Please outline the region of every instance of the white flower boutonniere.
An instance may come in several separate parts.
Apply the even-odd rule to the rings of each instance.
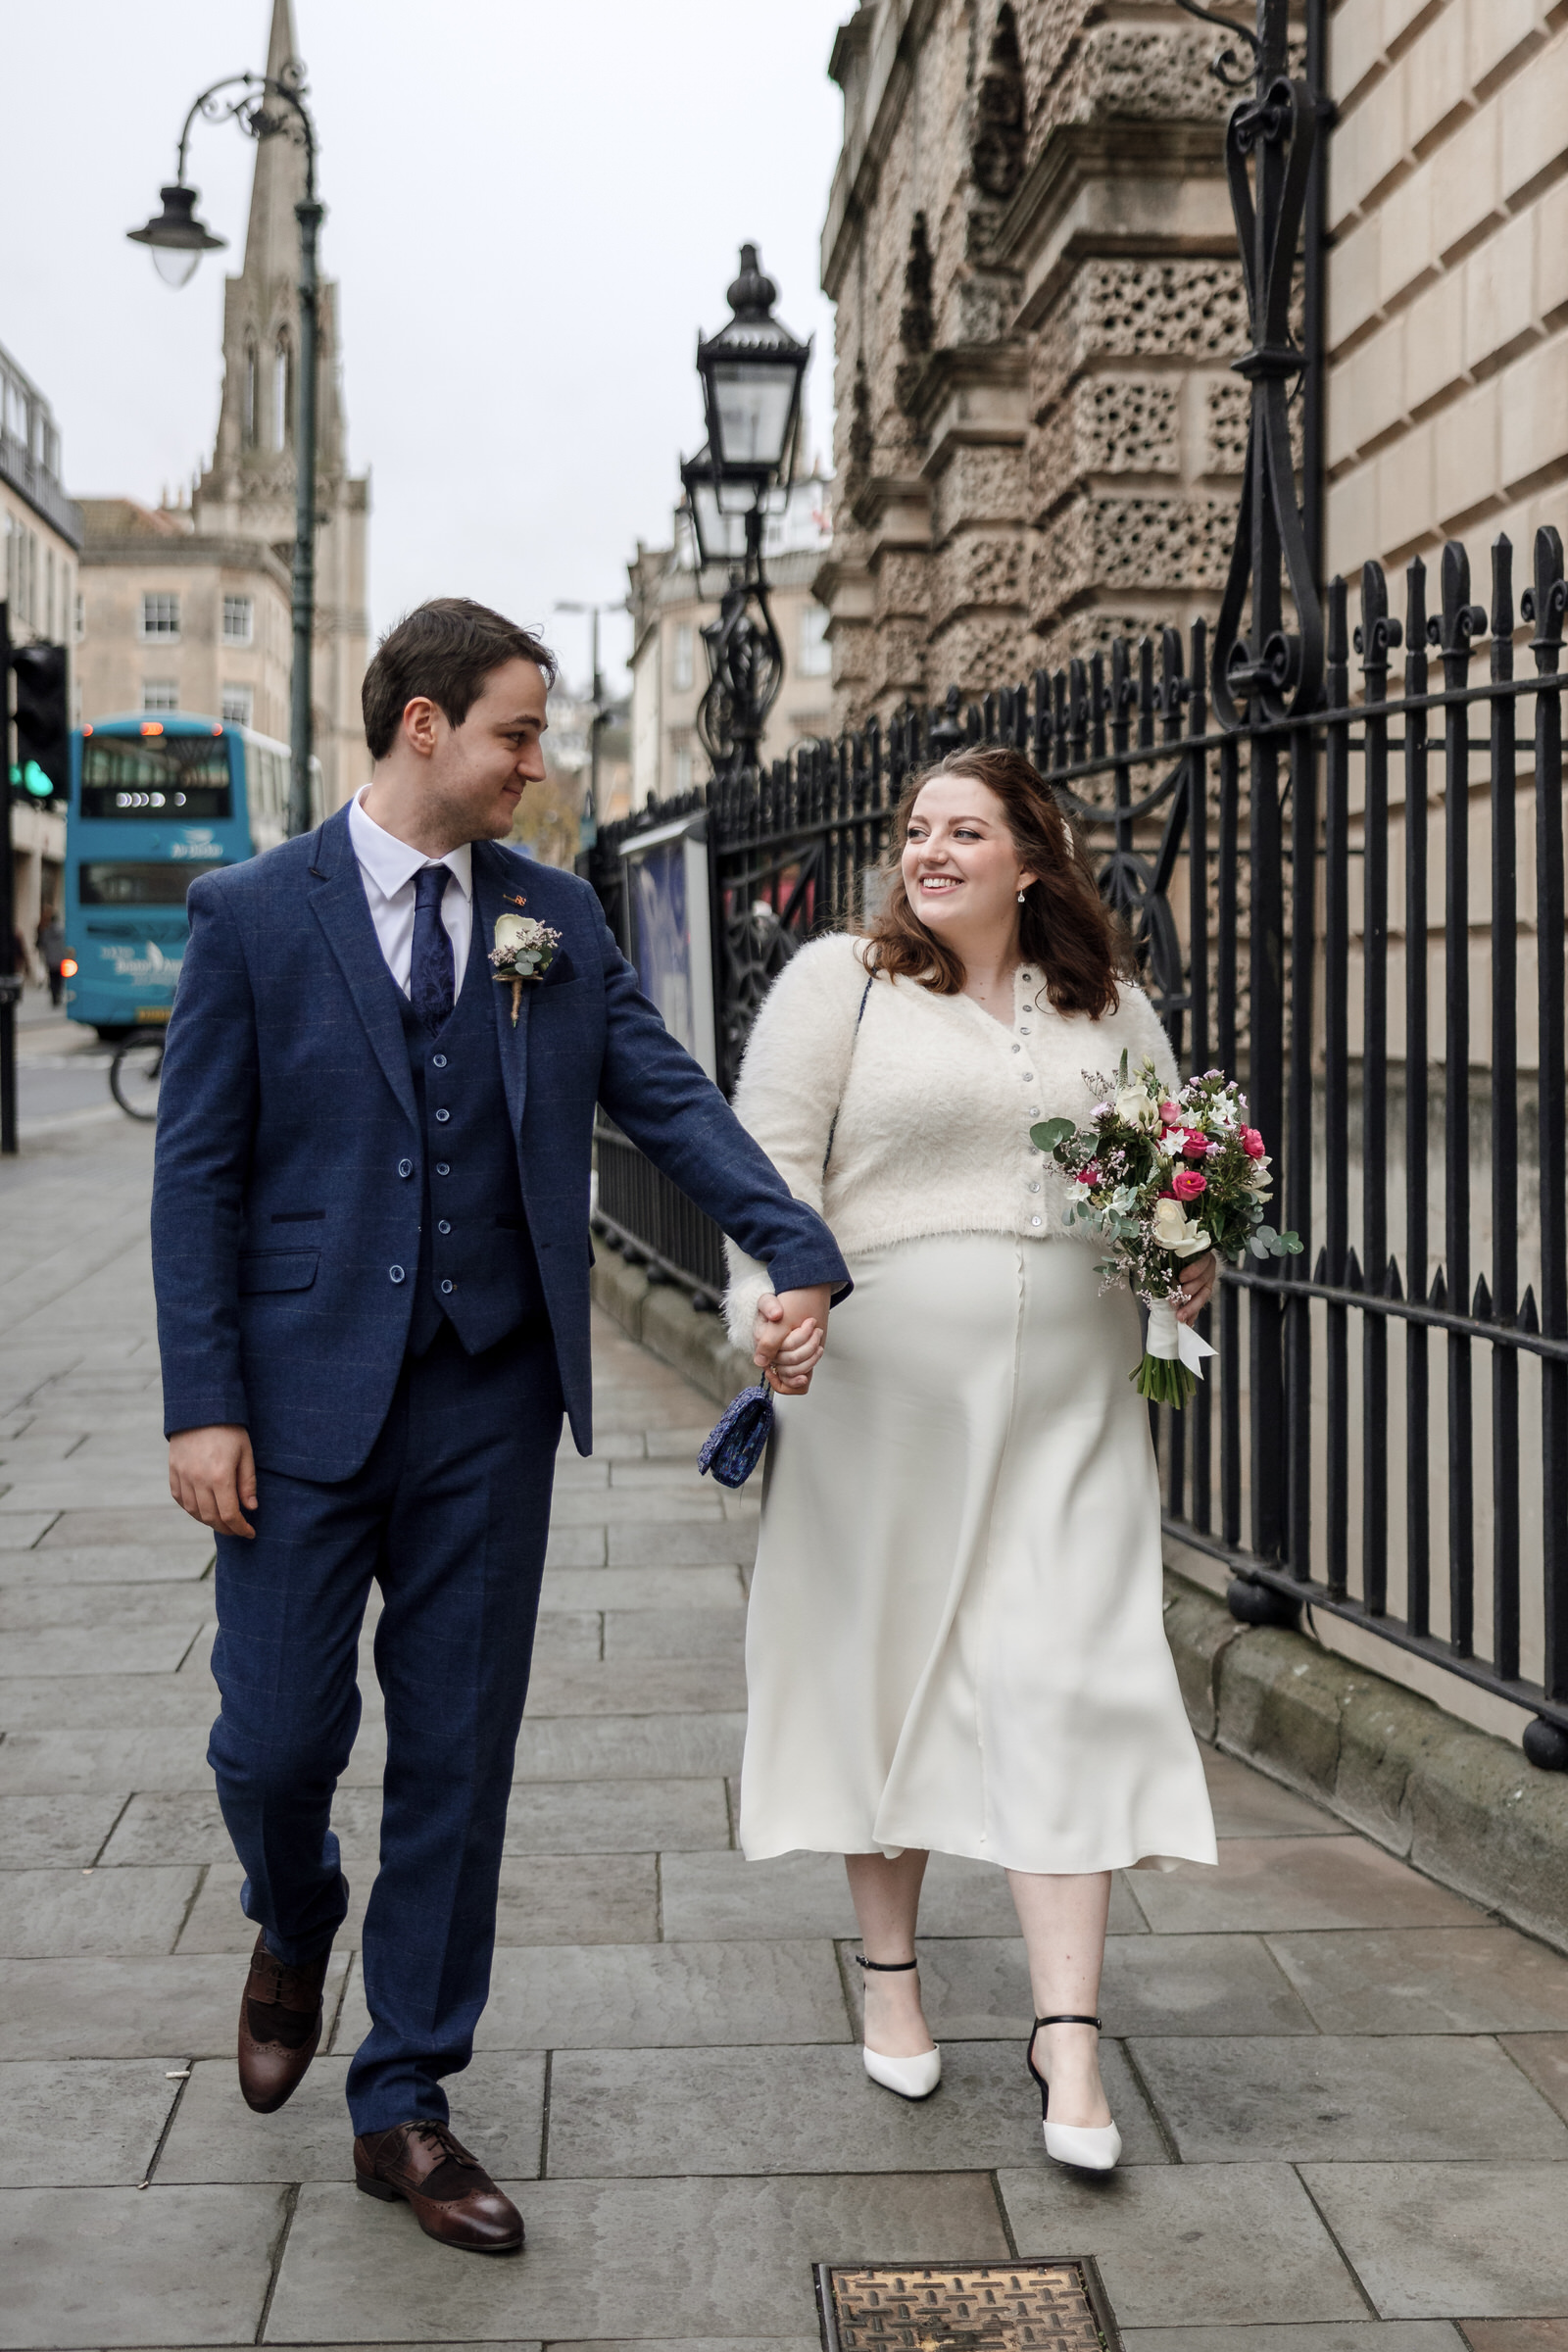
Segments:
[[[512,986],[512,1024],[516,1025],[522,989],[525,982],[541,980],[549,969],[561,945],[561,933],[534,918],[506,912],[495,921],[493,946],[489,957],[496,979]]]

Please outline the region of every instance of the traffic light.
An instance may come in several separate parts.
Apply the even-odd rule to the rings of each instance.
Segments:
[[[16,676],[16,756],[10,779],[23,798],[42,804],[56,798],[66,799],[69,791],[69,718],[67,681],[68,657],[65,646],[37,644],[15,648],[11,658]]]

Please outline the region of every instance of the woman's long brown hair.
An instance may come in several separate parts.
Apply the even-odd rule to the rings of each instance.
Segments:
[[[960,994],[966,974],[959,956],[919,920],[907,898],[901,861],[915,802],[926,785],[943,776],[972,776],[1000,800],[1020,864],[1036,873],[1018,914],[1023,956],[1043,970],[1048,1000],[1055,1009],[1101,1017],[1118,1009],[1117,977],[1127,976],[1129,961],[1120,930],[1102,899],[1061,806],[1023,753],[1011,748],[965,748],[906,781],[896,808],[893,840],[884,868],[889,883],[881,910],[867,928],[869,968],[917,981],[939,995]]]

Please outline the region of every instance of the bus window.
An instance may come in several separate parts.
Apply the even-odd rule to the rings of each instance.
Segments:
[[[78,868],[77,896],[82,906],[182,906],[191,882],[200,875],[219,869],[224,861],[220,859],[166,861],[84,860]]]
[[[220,738],[171,733],[158,738],[117,737],[106,733],[89,737],[83,744],[79,812],[83,818],[168,820],[224,819],[231,814],[228,750]]]

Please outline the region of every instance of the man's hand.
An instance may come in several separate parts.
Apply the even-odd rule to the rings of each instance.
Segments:
[[[257,1485],[253,1449],[246,1428],[236,1425],[216,1425],[179,1431],[170,1441],[170,1489],[181,1508],[208,1528],[252,1540],[256,1532],[242,1513],[257,1509]]]
[[[754,1333],[754,1362],[763,1373],[765,1382],[779,1395],[803,1395],[808,1390],[812,1371],[824,1350],[831,1286],[823,1285],[777,1295],[764,1294],[759,1304]]]
[[[1179,1323],[1191,1325],[1209,1302],[1217,1281],[1217,1259],[1215,1253],[1211,1251],[1185,1264],[1181,1277],[1182,1303],[1177,1312]]]

